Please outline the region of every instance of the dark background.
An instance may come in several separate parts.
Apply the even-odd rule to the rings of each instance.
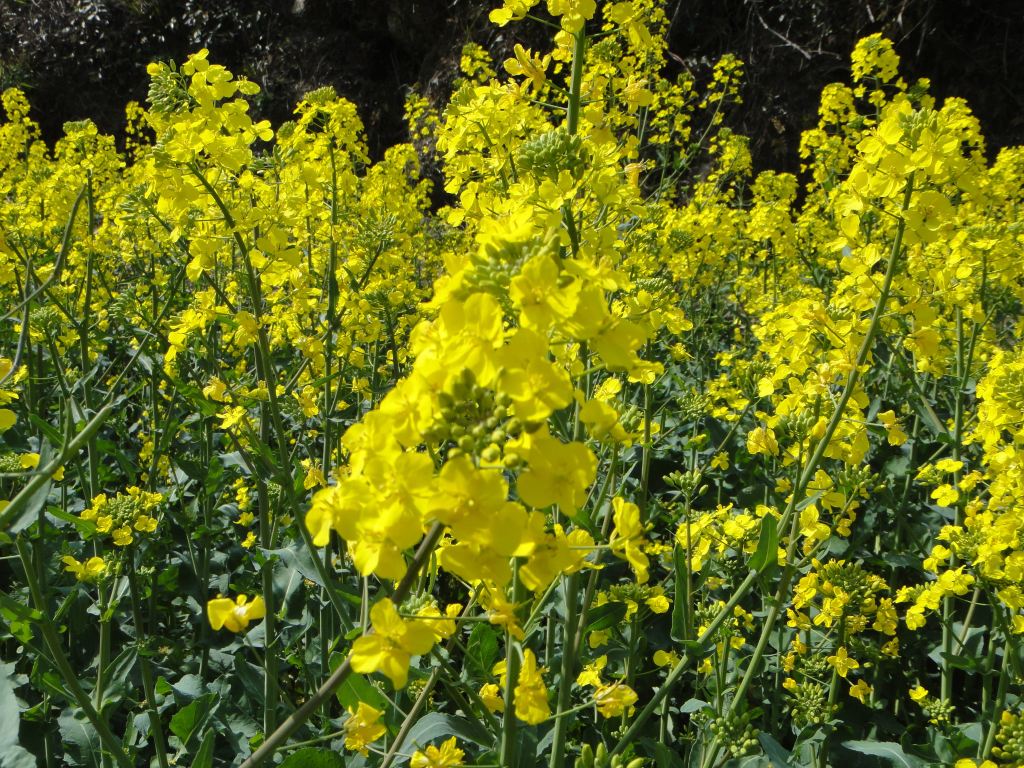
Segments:
[[[145,65],[156,58],[182,61],[189,52],[207,46],[213,60],[263,86],[253,111],[277,124],[289,118],[295,102],[309,89],[330,84],[359,106],[373,157],[405,137],[402,112],[405,90],[414,83],[441,104],[457,71],[460,46],[467,40],[479,41],[502,61],[516,41],[543,47],[547,30],[528,22],[499,29],[488,23],[487,12],[499,3],[469,0],[0,0],[0,87],[24,86],[48,141],[60,136],[64,121],[91,117],[105,133],[121,133],[124,104],[131,99],[144,101],[147,84]],[[669,0],[671,68],[685,67],[705,77],[717,56],[732,51],[747,63],[744,102],[729,118],[733,126],[751,137],[756,167],[794,170],[800,130],[815,124],[818,94],[825,83],[848,80],[849,54],[858,38],[879,31],[895,40],[905,77],[930,76],[936,96],[964,96],[981,120],[991,154],[1002,146],[1024,143],[1024,0]]]

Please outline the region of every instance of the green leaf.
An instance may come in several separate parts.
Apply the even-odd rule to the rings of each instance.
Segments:
[[[0,768],[34,768],[36,764],[35,758],[26,750],[19,745],[20,709],[9,674],[13,669],[12,665],[0,665]]]
[[[704,642],[701,642],[697,640],[681,642],[681,644],[686,654],[692,658],[696,658],[704,656],[711,645],[710,638]]]
[[[627,609],[626,604],[621,602],[609,602],[591,609],[588,614],[589,623],[586,628],[586,633],[603,630],[618,625],[624,619]]]
[[[175,713],[170,722],[170,728],[173,734],[177,736],[183,746],[187,748],[189,743],[205,724],[209,717],[215,697],[214,693],[208,693],[196,699]]]
[[[53,485],[52,479],[48,479],[26,499],[23,511],[18,519],[9,526],[8,533],[16,534],[27,528],[36,521],[40,510],[44,508]],[[40,450],[39,468],[44,467],[53,460],[53,451],[48,443],[44,442]]]
[[[279,768],[344,768],[345,762],[341,755],[336,752],[324,749],[312,748],[304,748],[292,753],[280,764]]]
[[[640,741],[648,751],[654,753],[655,764],[656,768],[683,768],[684,765],[681,757],[677,752],[670,749],[663,743],[649,739],[644,739]]]
[[[757,548],[748,562],[750,569],[762,573],[777,565],[778,559],[778,545],[779,539],[776,519],[771,514],[767,514],[761,519],[760,534]]]
[[[191,765],[191,768],[212,768],[215,742],[215,731],[209,730],[205,734],[201,744]]]
[[[496,630],[488,624],[478,623],[474,627],[468,639],[466,661],[470,673],[479,678],[485,678],[489,675],[498,655],[498,643]]]
[[[786,768],[792,765],[791,760],[791,754],[773,737],[769,734],[764,732],[759,732],[758,738],[763,750],[770,760],[773,768]]]
[[[899,744],[894,742],[846,741],[841,744],[846,749],[863,754],[879,757],[888,761],[892,764],[904,768],[924,768],[925,763],[918,758],[911,755],[907,755]]]
[[[62,745],[65,750],[64,760],[71,766],[94,766],[98,768],[101,764],[101,743],[95,729],[81,710],[68,708],[64,710],[58,721]]]
[[[342,707],[355,709],[361,701],[381,710],[386,709],[388,705],[387,699],[364,675],[350,674],[346,679],[335,691],[335,695]],[[332,672],[341,664],[345,657],[341,654],[334,654],[331,658],[329,663]]]
[[[463,718],[436,712],[423,716],[410,730],[405,743],[411,748],[403,752],[412,752],[411,747],[423,747],[455,735],[459,740],[466,741],[484,747],[492,746],[493,739],[488,731],[478,723]]]

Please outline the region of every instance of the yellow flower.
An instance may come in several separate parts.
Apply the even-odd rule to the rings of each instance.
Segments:
[[[747,439],[747,448],[749,453],[753,455],[761,454],[775,456],[779,455],[779,446],[773,430],[769,428],[757,427],[748,434]]]
[[[845,678],[849,671],[859,668],[860,664],[854,659],[849,657],[845,647],[840,647],[835,655],[827,657],[827,661],[836,671],[840,676]]]
[[[129,526],[121,526],[113,532],[112,536],[114,544],[118,546],[127,546],[131,545],[133,541],[133,537]]]
[[[456,739],[454,736],[443,742],[440,748],[430,745],[425,752],[418,751],[414,752],[410,760],[410,768],[452,768],[463,765],[464,752],[457,747]]]
[[[866,681],[860,680],[855,684],[851,685],[849,693],[863,704],[867,704],[867,698],[871,693],[873,689]]]
[[[929,693],[927,689],[920,685],[918,685],[911,689],[909,693],[911,699],[917,703],[921,703],[924,699],[928,697]]]
[[[155,532],[157,525],[157,520],[153,517],[146,514],[141,514],[136,517],[134,524],[135,531],[144,532]]]
[[[935,500],[939,506],[950,507],[955,506],[959,499],[959,491],[953,486],[949,484],[943,484],[932,491],[931,498]]]
[[[100,557],[94,556],[83,562],[80,562],[71,555],[62,557],[62,561],[65,565],[65,571],[73,573],[78,581],[86,582],[90,582],[96,579],[105,571],[106,567],[105,561]]]
[[[620,497],[614,497],[613,502],[613,514],[614,528],[610,541],[612,551],[616,556],[627,560],[634,570],[638,583],[643,584],[647,582],[649,561],[643,551],[644,537],[643,539],[644,528],[640,519],[640,512],[637,505],[626,501]]]
[[[576,684],[582,686],[592,686],[597,687],[601,685],[600,672],[606,667],[608,659],[606,655],[602,655],[589,664],[585,665],[576,680]]]
[[[420,621],[406,621],[401,618],[393,602],[386,598],[373,605],[370,616],[374,632],[359,638],[354,642],[350,657],[353,671],[364,674],[380,671],[390,679],[397,690],[404,687],[407,680],[409,663],[412,657],[427,653],[434,646],[435,636],[428,623]]]
[[[548,692],[542,677],[543,669],[537,667],[535,656],[531,650],[527,649],[523,654],[523,660],[514,694],[515,715],[521,720],[531,725],[539,724],[550,716],[550,710],[548,700]]]
[[[602,716],[607,718],[620,716],[625,713],[632,714],[638,695],[628,686],[621,683],[600,686],[595,693],[594,698],[598,711]]]
[[[504,701],[500,693],[500,688],[495,684],[489,683],[482,686],[479,692],[480,699],[491,712],[499,712],[503,710],[504,706]]]
[[[654,614],[663,614],[669,611],[671,607],[671,602],[664,594],[654,594],[645,600],[646,605]]]
[[[223,628],[236,633],[245,630],[251,621],[261,619],[265,616],[265,605],[261,596],[257,596],[249,603],[245,594],[239,594],[235,601],[222,596],[208,601],[207,610],[209,620],[214,631]]]
[[[728,452],[717,452],[712,458],[710,462],[711,469],[727,470],[730,465]]]
[[[653,661],[655,665],[660,667],[669,666],[674,666],[679,660],[678,654],[672,651],[658,650],[653,654]]]
[[[350,750],[356,751],[365,756],[368,752],[367,747],[386,733],[386,729],[384,725],[378,722],[383,713],[364,702],[359,702],[355,711],[348,709],[349,717],[344,724],[345,740],[345,747]]]
[[[535,58],[530,51],[524,49],[522,45],[517,43],[513,50],[515,58],[507,59],[504,63],[505,71],[514,76],[523,76],[529,78],[535,88],[540,88],[546,79],[545,71],[551,59],[550,55],[540,58]]]

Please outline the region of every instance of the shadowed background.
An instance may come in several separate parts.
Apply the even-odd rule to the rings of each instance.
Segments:
[[[0,88],[18,85],[26,89],[46,138],[52,142],[66,121],[91,117],[105,133],[121,134],[124,103],[144,100],[147,83],[144,66],[153,59],[183,60],[188,53],[207,46],[213,60],[262,84],[253,112],[278,124],[289,118],[295,102],[308,90],[329,84],[358,105],[373,157],[405,137],[402,100],[413,84],[441,104],[457,71],[460,47],[470,39],[487,47],[500,63],[516,42],[543,48],[548,29],[526,22],[499,29],[488,22],[487,13],[499,1],[459,0],[0,0]],[[688,68],[701,80],[719,55],[731,51],[746,61],[744,104],[732,112],[729,123],[750,137],[755,167],[796,170],[799,131],[814,124],[819,92],[826,83],[848,79],[849,54],[858,38],[879,31],[894,39],[906,77],[930,76],[935,96],[964,96],[981,120],[990,151],[1024,141],[1024,3],[1014,0],[667,0],[666,10],[672,20],[670,34],[671,68]]]

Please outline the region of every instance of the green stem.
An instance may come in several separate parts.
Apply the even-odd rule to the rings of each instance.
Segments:
[[[575,658],[575,639],[579,614],[577,608],[578,573],[563,577],[563,587],[565,595],[565,613],[566,617],[563,632],[562,655],[556,715],[551,754],[549,764],[550,768],[561,768],[564,761],[565,741],[567,733],[568,722],[565,718],[557,717],[570,708]]]
[[[655,713],[660,703],[671,691],[684,673],[697,658],[694,652],[687,650],[668,674],[665,681],[654,694],[651,699],[636,716],[631,724],[611,751],[612,755],[621,753],[626,747],[635,742],[641,729],[649,718]],[[733,610],[755,585],[760,574],[752,569],[734,592],[728,601],[709,624],[703,633],[695,640],[699,647],[707,646],[719,628],[732,614]]]
[[[243,763],[241,768],[254,768],[269,759],[290,735],[313,715],[333,693],[351,674],[351,656],[347,656],[320,688],[315,692],[294,712],[271,733],[259,748]],[[420,544],[402,579],[396,587],[392,595],[392,601],[399,605],[408,595],[421,568],[427,563],[445,527],[439,523],[435,523]]]
[[[517,722],[514,710],[514,691],[517,684],[520,666],[520,653],[512,651],[514,647],[512,635],[506,631],[506,686],[504,694],[504,709],[502,721],[502,731],[500,747],[500,765],[509,767],[517,765]],[[517,605],[522,600],[524,588],[519,578],[519,562],[516,558],[513,570],[513,604]]]
[[[61,639],[45,611],[45,602],[31,566],[31,557],[24,541],[19,538],[16,543],[30,593],[37,612],[33,618],[40,627],[45,642],[66,687],[74,701],[83,712],[95,729],[108,754],[112,756],[121,768],[132,768],[132,762],[104,719],[100,716],[89,697],[82,688],[62,648]]]
[[[169,768],[165,739],[159,712],[156,707],[155,690],[151,663],[148,653],[147,640],[142,619],[140,594],[138,587],[133,552],[128,558],[128,576],[134,625],[139,652],[140,668],[150,725],[155,745],[160,768]]]

